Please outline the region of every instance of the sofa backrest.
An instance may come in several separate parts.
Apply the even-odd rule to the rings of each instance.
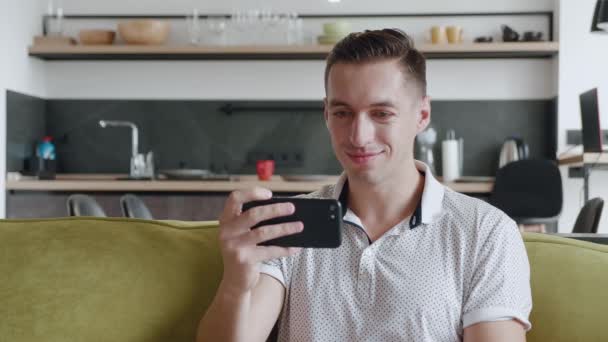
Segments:
[[[217,241],[217,222],[152,221],[120,218],[75,218],[31,220],[0,220],[0,340],[17,342],[38,340],[51,341],[194,341],[197,323],[213,298],[222,273],[221,257]],[[524,238],[530,261],[533,298],[531,320],[533,327],[528,336],[528,342],[593,341],[608,340],[608,329],[602,325],[603,315],[608,312],[608,246],[540,234],[525,233]]]
[[[29,341],[194,341],[198,322],[212,299],[221,277],[222,267],[218,245],[216,223],[188,223],[102,218],[69,218],[64,219],[0,221],[0,340],[16,342]]]
[[[579,341],[608,341],[608,326],[604,326],[605,316],[608,312],[608,246],[543,234],[525,233],[524,238],[530,262],[533,306],[531,316],[532,328],[527,337],[528,342],[550,341],[554,342]]]

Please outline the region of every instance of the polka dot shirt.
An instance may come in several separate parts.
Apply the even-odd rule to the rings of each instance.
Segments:
[[[528,317],[532,307],[528,259],[521,236],[514,222],[502,212],[482,201],[455,192],[443,186],[426,169],[424,164],[417,162],[417,168],[426,175],[421,202],[413,215],[395,226],[371,244],[358,217],[349,208],[344,217],[342,245],[336,249],[304,249],[298,255],[269,261],[261,265],[261,272],[275,278],[286,287],[286,295],[279,321],[279,341],[461,341],[464,328],[477,323],[514,319],[523,324],[528,331],[531,327]],[[347,183],[344,174],[336,185],[328,186],[305,197],[345,199]]]

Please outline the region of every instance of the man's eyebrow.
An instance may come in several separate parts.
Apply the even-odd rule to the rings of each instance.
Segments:
[[[332,106],[343,106],[347,107],[349,106],[346,102],[339,100],[330,100],[329,105]]]
[[[393,102],[389,101],[383,101],[379,102],[373,103],[372,102],[371,107],[395,107],[395,105]]]
[[[371,104],[370,107],[395,107],[395,105],[393,102],[386,100],[388,101],[384,101],[376,102]],[[329,105],[331,107],[338,106],[342,106],[349,107],[349,104],[343,101],[339,100],[330,100]]]

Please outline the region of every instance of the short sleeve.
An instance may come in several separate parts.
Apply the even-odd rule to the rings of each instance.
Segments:
[[[488,233],[478,250],[470,282],[465,288],[466,290],[463,311],[463,328],[482,322],[490,322],[511,319],[517,320],[525,327],[526,331],[530,330],[529,316],[532,306],[530,282],[530,266],[522,237],[515,223],[503,213],[495,210],[483,224],[492,226],[480,228]]]
[[[268,275],[276,279],[286,288],[288,287],[289,274],[287,264],[288,266],[288,258],[280,258],[262,262],[260,265],[260,273]]]

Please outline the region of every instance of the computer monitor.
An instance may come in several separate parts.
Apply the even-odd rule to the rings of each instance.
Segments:
[[[602,133],[601,128],[598,101],[598,92],[596,87],[580,95],[581,118],[582,122],[582,137],[584,152],[602,152],[603,148]]]

